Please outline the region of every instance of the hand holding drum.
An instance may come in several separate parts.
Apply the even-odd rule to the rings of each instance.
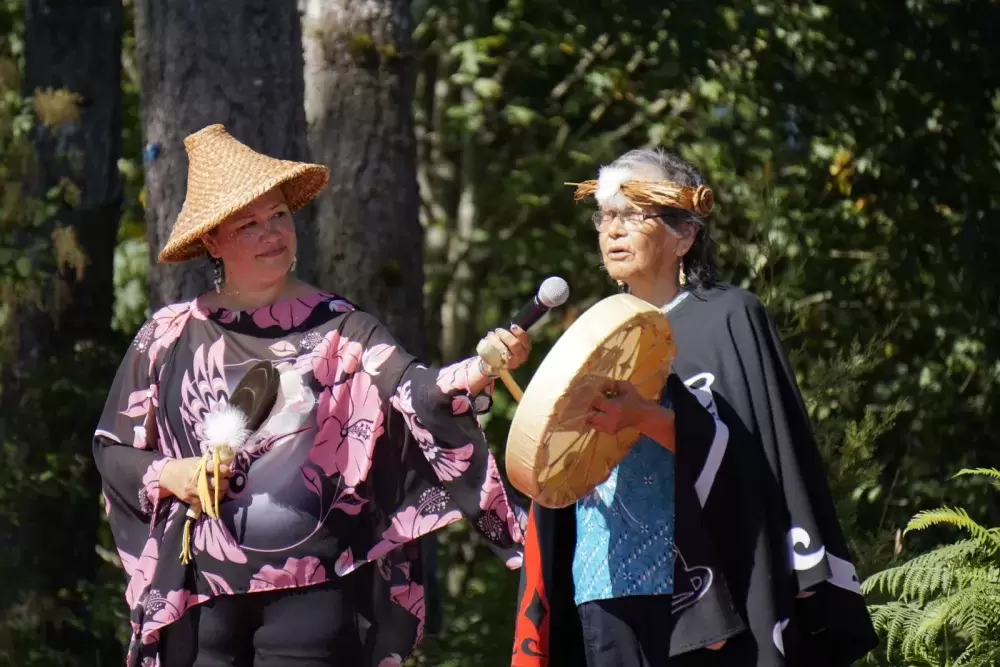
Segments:
[[[673,411],[664,407],[657,401],[645,399],[631,382],[609,379],[592,402],[592,410],[585,419],[584,423],[599,432],[610,435],[616,435],[623,430],[635,430],[652,439],[670,451],[675,451]]]

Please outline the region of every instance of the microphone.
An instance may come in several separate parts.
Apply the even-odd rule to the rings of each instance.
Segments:
[[[569,288],[567,283],[562,277],[548,277],[541,285],[532,300],[519,311],[511,320],[510,327],[517,326],[526,331],[551,309],[562,305],[568,300]],[[489,368],[493,368],[516,402],[520,402],[523,392],[506,369],[506,360],[501,351],[497,349],[484,337],[477,346],[477,353]]]
[[[529,303],[524,306],[511,320],[511,326],[516,325],[526,331],[539,320],[551,309],[561,306],[569,299],[569,286],[563,278],[556,276],[552,276],[543,281],[536,294]]]

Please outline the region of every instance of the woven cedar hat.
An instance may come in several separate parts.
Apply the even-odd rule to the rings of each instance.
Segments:
[[[184,140],[189,162],[186,198],[182,209],[158,258],[160,263],[179,263],[206,255],[206,250],[200,238],[235,213],[243,209],[272,189],[280,186],[289,209],[294,213],[314,199],[329,181],[329,171],[325,166],[274,159],[256,152],[232,137],[221,124],[215,124],[190,135]]]

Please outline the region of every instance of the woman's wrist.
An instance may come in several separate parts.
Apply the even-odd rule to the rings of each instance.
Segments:
[[[469,359],[468,370],[467,369],[469,393],[473,396],[481,394],[486,388],[491,383],[498,377],[492,373],[481,357],[477,356]]]
[[[481,356],[476,356],[475,368],[483,379],[484,377],[488,382],[495,381],[499,376],[491,369],[487,363]]]
[[[654,401],[647,401],[642,406],[637,427],[640,432],[670,451],[675,452],[674,411]]]
[[[168,495],[177,496],[178,484],[177,474],[179,459],[168,459],[160,471],[159,485],[162,490],[166,491]]]

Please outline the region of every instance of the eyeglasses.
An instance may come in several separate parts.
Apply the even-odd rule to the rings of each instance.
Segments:
[[[627,213],[623,213],[611,211],[597,211],[591,217],[593,224],[598,231],[604,231],[613,220],[617,219],[624,228],[629,231],[636,231],[640,229],[645,221],[654,218],[661,217],[663,214],[659,212],[655,213],[631,212]]]
[[[283,210],[277,212],[268,220],[264,222],[252,220],[243,225],[229,235],[229,239],[244,245],[255,245],[265,233],[281,231],[288,227],[292,222],[292,217],[288,211]]]

